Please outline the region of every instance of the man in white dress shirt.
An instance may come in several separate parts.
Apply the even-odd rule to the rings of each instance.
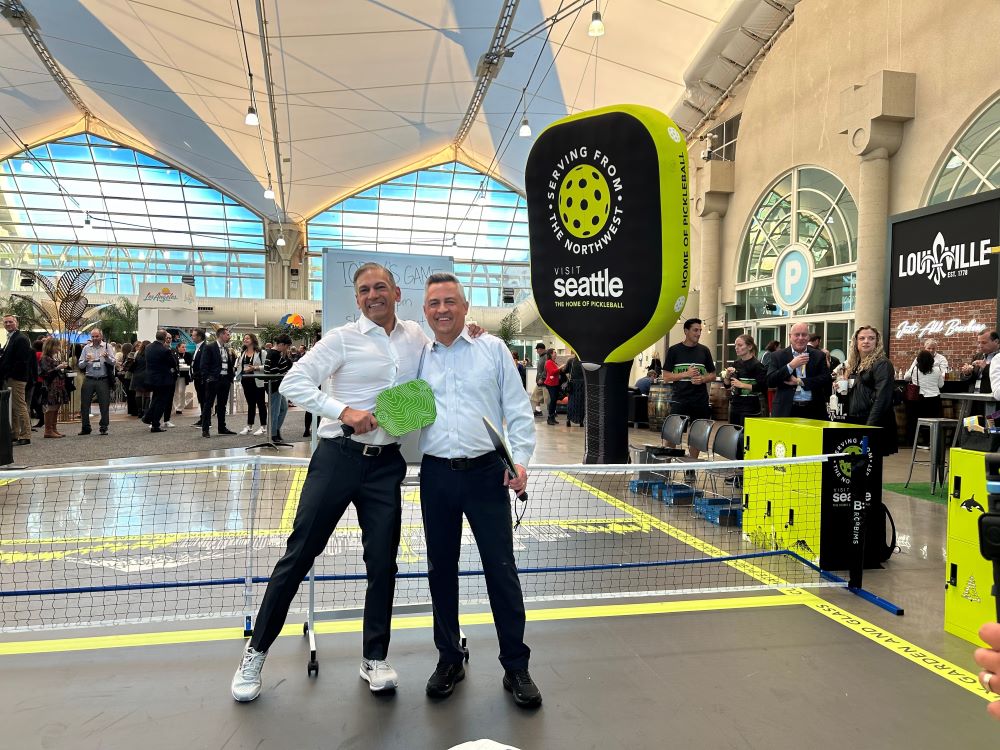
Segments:
[[[504,669],[503,687],[512,692],[515,703],[523,707],[537,707],[543,700],[528,671],[530,650],[524,642],[525,610],[514,554],[509,488],[521,492],[527,483],[526,466],[535,446],[535,429],[530,401],[509,351],[501,340],[488,334],[473,340],[464,327],[469,305],[455,275],[438,272],[427,279],[423,312],[436,337],[424,361],[422,376],[434,391],[437,419],[421,433],[420,448],[423,453],[420,493],[428,560],[428,576],[434,611],[433,637],[439,653],[437,666],[425,689],[430,697],[446,698],[465,676],[458,618],[458,569],[464,513],[477,542],[500,646],[499,660]],[[505,423],[517,475],[510,478],[485,429],[483,415],[500,429]]]
[[[263,661],[285,622],[289,605],[317,555],[321,553],[349,504],[354,503],[361,528],[368,583],[364,607],[363,646],[360,677],[368,681],[372,692],[395,690],[399,676],[386,660],[390,637],[390,625],[401,520],[401,483],[407,470],[396,439],[380,428],[373,414],[376,396],[385,389],[416,378],[421,353],[428,340],[418,323],[397,319],[395,311],[401,295],[392,274],[381,265],[368,262],[355,271],[354,282],[357,304],[363,315],[356,321],[331,330],[290,370],[281,383],[280,393],[309,411],[324,418],[318,430],[320,440],[309,467],[285,553],[274,568],[241,663],[232,680],[232,695],[239,702],[253,701],[260,693]],[[332,396],[318,389],[331,376],[333,380]]]

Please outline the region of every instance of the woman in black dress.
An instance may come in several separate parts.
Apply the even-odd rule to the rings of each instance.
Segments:
[[[766,370],[756,357],[757,347],[752,337],[748,334],[742,334],[735,339],[736,359],[731,367],[726,368],[723,384],[730,389],[730,401],[729,422],[742,428],[746,417],[762,416],[761,396],[766,392]]]

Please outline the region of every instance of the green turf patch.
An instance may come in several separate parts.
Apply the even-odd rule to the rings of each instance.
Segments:
[[[940,504],[947,504],[947,486],[943,487],[937,485],[937,495],[931,494],[929,482],[911,482],[908,487],[904,487],[904,483],[889,483],[883,484],[883,489],[889,491],[919,499],[926,500]]]

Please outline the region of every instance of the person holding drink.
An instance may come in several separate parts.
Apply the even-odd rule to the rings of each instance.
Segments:
[[[757,348],[752,336],[748,334],[740,334],[733,343],[737,357],[732,366],[726,368],[723,378],[724,385],[730,389],[730,399],[729,422],[742,428],[746,417],[760,416],[762,412],[761,396],[766,392],[766,371],[756,356]]]

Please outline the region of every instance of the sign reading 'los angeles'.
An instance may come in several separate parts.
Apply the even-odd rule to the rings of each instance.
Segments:
[[[531,280],[533,294],[543,321],[587,363],[626,362],[663,336],[676,320],[686,301],[690,275],[688,177],[685,142],[677,127],[666,115],[647,107],[626,105],[600,109],[559,120],[540,134],[528,158],[525,178],[531,251]]]

